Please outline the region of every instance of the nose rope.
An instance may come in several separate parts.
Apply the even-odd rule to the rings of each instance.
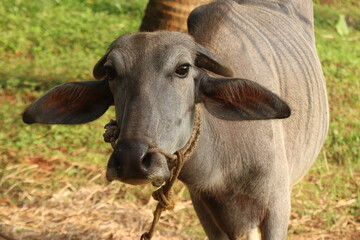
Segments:
[[[150,240],[153,236],[155,229],[156,225],[158,222],[163,211],[167,210],[171,210],[175,207],[175,202],[173,199],[173,194],[172,187],[176,180],[179,174],[184,163],[184,156],[182,151],[176,151],[177,159],[177,163],[175,167],[171,171],[171,176],[169,180],[165,182],[163,186],[157,190],[153,192],[152,197],[159,202],[158,203],[154,212],[153,213],[153,220],[151,225],[149,231],[142,234],[140,240]]]
[[[161,188],[153,192],[152,197],[159,202],[158,203],[155,210],[153,214],[153,220],[149,231],[142,234],[140,240],[150,240],[153,236],[156,225],[160,218],[162,212],[166,210],[170,210],[174,208],[175,203],[172,198],[173,194],[172,187],[179,175],[182,168],[184,164],[190,157],[196,148],[200,137],[201,121],[200,107],[198,103],[195,106],[195,116],[193,129],[190,138],[183,148],[179,149],[173,154],[170,153],[159,148],[149,148],[147,152],[150,153],[159,153],[165,156],[169,162],[174,162],[171,167],[170,172],[171,172],[170,177]],[[110,143],[115,150],[115,142],[118,137],[119,133],[119,129],[114,120],[112,120],[107,124],[105,126],[104,141]]]
[[[170,178],[162,187],[152,193],[153,198],[159,202],[153,214],[154,215],[152,224],[148,232],[144,233],[139,240],[150,240],[152,239],[155,227],[160,218],[162,212],[166,210],[170,210],[174,208],[175,204],[174,200],[172,198],[173,194],[172,187],[177,179],[184,164],[190,157],[194,151],[196,147],[200,137],[201,119],[200,112],[200,108],[197,103],[195,106],[195,116],[193,130],[191,136],[189,140],[184,147],[176,151],[175,154],[171,154],[161,149],[157,148],[149,148],[148,152],[157,152],[162,154],[170,160],[175,160],[175,166],[171,170],[171,174]]]
[[[176,160],[177,157],[176,154],[172,154],[163,150],[159,148],[149,148],[147,152],[148,153],[159,153],[163,155],[169,160]]]

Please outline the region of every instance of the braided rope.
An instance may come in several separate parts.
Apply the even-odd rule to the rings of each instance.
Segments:
[[[172,174],[169,180],[160,188],[158,190],[154,191],[152,195],[154,199],[158,201],[158,203],[155,210],[153,214],[153,220],[151,225],[149,231],[144,233],[141,237],[140,240],[150,240],[153,236],[155,229],[156,225],[158,222],[160,218],[163,211],[167,210],[171,210],[175,207],[175,202],[172,197],[173,195],[172,187],[175,182],[176,181],[179,174],[184,163],[184,155],[183,151],[180,150],[176,152],[177,158],[177,164],[174,168],[172,172]]]
[[[198,143],[200,137],[201,121],[200,107],[197,103],[195,106],[195,116],[193,130],[190,138],[183,148],[176,151],[175,154],[170,153],[159,148],[149,148],[147,152],[150,153],[160,153],[166,157],[171,166],[171,172],[170,177],[161,188],[153,192],[152,197],[159,202],[153,214],[153,220],[151,225],[149,231],[142,234],[140,240],[150,240],[153,236],[156,225],[160,218],[162,212],[166,210],[170,210],[174,208],[175,204],[174,200],[172,198],[173,194],[172,187],[178,177],[185,162],[189,159],[191,155],[195,150]],[[105,126],[104,141],[110,143],[115,150],[116,145],[115,143],[117,138],[119,134],[119,129],[114,120],[112,120],[107,124]]]
[[[175,154],[177,161],[175,166],[172,170],[171,177],[162,187],[152,193],[153,198],[159,202],[154,212],[154,216],[153,221],[149,230],[141,236],[140,240],[151,240],[155,229],[155,227],[160,218],[161,214],[164,210],[170,210],[174,208],[175,204],[174,200],[172,198],[173,194],[172,187],[177,179],[184,164],[184,162],[188,160],[194,151],[196,147],[200,137],[201,119],[200,113],[200,109],[199,105],[195,105],[195,116],[193,130],[191,136],[189,140],[184,147],[177,151],[173,154],[170,154],[161,149],[157,148],[150,148],[148,152],[157,152],[162,154],[169,159],[173,158]]]

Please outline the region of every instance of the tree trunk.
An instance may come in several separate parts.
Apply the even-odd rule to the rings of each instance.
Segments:
[[[140,31],[146,31],[165,30],[174,31],[187,32],[187,19],[191,11],[198,6],[207,3],[211,2],[213,0],[150,0],[145,11],[145,15],[143,19],[141,24]]]

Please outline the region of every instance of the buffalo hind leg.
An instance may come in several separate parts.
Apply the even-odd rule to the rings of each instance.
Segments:
[[[256,228],[251,229],[249,232],[248,232],[246,236],[247,236],[247,240],[259,240],[259,238],[258,229]]]
[[[227,236],[214,221],[210,214],[208,212],[206,208],[201,201],[201,200],[198,199],[190,192],[191,199],[195,210],[197,215],[204,230],[209,240],[230,240]]]
[[[286,240],[291,207],[290,206],[290,190],[284,191],[282,196],[278,196],[278,198],[271,202],[273,203],[269,209],[266,216],[260,225],[261,235],[261,240]]]

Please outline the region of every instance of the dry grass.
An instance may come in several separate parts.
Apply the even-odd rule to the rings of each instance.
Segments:
[[[40,199],[36,198],[22,206],[16,206],[4,203],[0,206],[1,218],[1,226],[2,232],[16,239],[47,239],[51,240],[74,239],[137,239],[147,228],[148,224],[151,220],[152,215],[151,211],[154,207],[154,200],[144,205],[138,205],[131,201],[120,201],[113,196],[116,191],[116,184],[109,186],[102,186],[98,184],[90,184],[75,190],[69,186],[54,193],[50,199]],[[158,239],[179,239],[172,236],[183,236],[182,240],[187,238],[181,232],[181,228],[166,213],[161,230],[157,232]],[[191,204],[189,201],[177,205],[173,213],[176,215]]]
[[[60,189],[47,189],[47,183],[52,180],[54,168],[52,163],[43,160],[32,163],[8,166],[0,181],[0,186],[11,179],[14,185],[0,190],[6,198],[0,199],[0,233],[16,240],[25,239],[47,239],[52,240],[75,239],[83,239],[87,240],[94,239],[137,239],[147,230],[152,220],[152,212],[155,208],[156,202],[150,198],[151,187],[146,187],[145,192],[150,193],[137,196],[127,192],[137,191],[137,188],[118,183],[107,184],[102,178],[102,173],[93,166],[86,166],[86,170],[89,171],[87,184],[77,187],[72,184],[71,179],[67,179],[59,185],[66,185]],[[195,216],[189,199],[180,199],[173,211],[164,213],[161,221],[156,232],[156,239],[203,239],[198,233],[189,233],[194,224],[198,226],[198,221]],[[180,195],[186,188],[179,183],[176,189],[180,189]],[[85,166],[73,163],[79,168],[85,168]],[[22,184],[25,182],[33,184],[27,186]],[[189,230],[183,231],[186,226]],[[34,162],[33,158],[30,162]]]
[[[49,240],[82,239],[86,240],[105,239],[122,239],[127,240],[139,238],[143,232],[147,230],[152,219],[152,215],[156,202],[150,198],[151,187],[142,188],[141,195],[132,195],[140,189],[119,183],[106,184],[98,167],[89,165],[80,166],[74,162],[79,168],[84,168],[89,171],[87,183],[78,187],[73,186],[71,179],[64,179],[62,188],[47,189],[46,183],[52,180],[54,168],[50,162],[31,159],[30,163],[7,166],[0,181],[0,186],[10,179],[15,179],[15,185],[0,191],[6,191],[2,196],[9,196],[0,200],[0,233],[17,240],[25,240],[38,239]],[[319,214],[325,211],[330,207],[339,208],[345,208],[354,204],[355,198],[347,201],[339,201],[337,205],[329,206],[324,196],[318,203],[318,208],[313,208],[308,211],[308,215],[301,216],[296,213],[291,214],[290,234],[288,239],[295,240],[307,239],[312,240],[319,240],[346,239],[351,240],[360,239],[360,223],[351,216],[344,215],[330,228],[324,227],[324,221]],[[172,211],[164,213],[156,231],[154,239],[166,239],[175,240],[195,239],[199,240],[206,239],[200,227],[183,185],[179,183],[176,188],[178,192],[176,208]],[[299,200],[292,203],[295,207],[303,203]],[[302,191],[299,187],[294,191],[295,195]],[[22,184],[25,182],[32,183],[29,185]]]

